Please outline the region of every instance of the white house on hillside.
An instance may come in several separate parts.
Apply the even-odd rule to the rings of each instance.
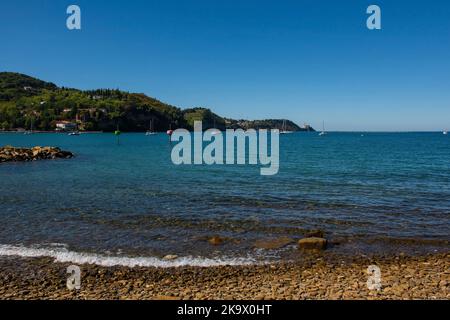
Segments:
[[[77,129],[77,124],[72,122],[66,121],[60,121],[56,123],[56,130],[59,131],[73,131]]]

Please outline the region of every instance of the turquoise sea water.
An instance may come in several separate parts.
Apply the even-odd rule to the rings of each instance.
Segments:
[[[277,259],[298,254],[295,245],[279,250],[254,249],[255,240],[288,236],[295,240],[310,230],[323,229],[327,238],[340,242],[328,250],[368,253],[372,251],[407,250],[447,250],[450,237],[450,137],[439,133],[333,133],[320,137],[315,133],[296,133],[280,136],[280,170],[276,176],[260,176],[260,166],[236,166],[223,165],[177,166],[172,164],[170,156],[171,147],[166,134],[150,136],[138,133],[121,134],[119,146],[113,134],[84,134],[77,136],[58,134],[36,134],[30,135],[3,133],[0,137],[0,145],[29,146],[57,146],[75,153],[75,159],[0,164],[0,254],[37,254],[30,249],[49,250],[40,252],[72,252],[115,257],[161,257],[167,254],[189,257],[217,259]],[[206,240],[215,234],[227,239],[221,246],[212,246]]]

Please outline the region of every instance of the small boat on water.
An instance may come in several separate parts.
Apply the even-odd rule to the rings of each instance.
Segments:
[[[323,122],[323,126],[322,130],[319,134],[319,136],[322,136],[327,134],[325,130],[324,121]]]
[[[81,134],[77,131],[74,131],[67,134],[70,136],[77,136]]]
[[[445,129],[443,132],[444,135],[447,135],[448,133]]]
[[[286,134],[293,133],[293,131],[290,131],[286,130],[286,120],[283,120],[282,128],[279,133],[282,134]]]
[[[216,122],[214,118],[213,123],[213,128],[211,129],[215,130],[210,134],[215,135],[216,135],[222,132],[220,130],[216,128]]]
[[[147,136],[151,135],[155,135],[158,133],[154,132],[153,121],[153,119],[150,121],[149,130],[146,131],[145,135]]]
[[[24,134],[25,135],[29,135],[34,133],[33,130],[33,121],[31,121],[30,130],[25,131]]]

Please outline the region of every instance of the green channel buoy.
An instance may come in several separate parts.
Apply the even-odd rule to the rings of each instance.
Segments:
[[[121,133],[121,131],[117,129],[114,133],[114,134],[117,138],[117,145],[119,145],[120,144],[119,137]]]

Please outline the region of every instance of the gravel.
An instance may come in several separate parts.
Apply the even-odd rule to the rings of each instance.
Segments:
[[[448,253],[422,256],[415,256],[341,257],[317,254],[301,261],[267,265],[203,267],[152,268],[136,267],[132,268],[119,266],[113,267],[105,267],[94,265],[81,265],[81,286],[79,290],[69,290],[66,285],[68,263],[55,263],[51,258],[32,258],[4,257],[0,258],[0,299],[252,299],[427,299],[449,299],[450,262]],[[367,284],[369,276],[367,269],[370,264],[379,267],[381,278],[381,290],[369,290]]]

